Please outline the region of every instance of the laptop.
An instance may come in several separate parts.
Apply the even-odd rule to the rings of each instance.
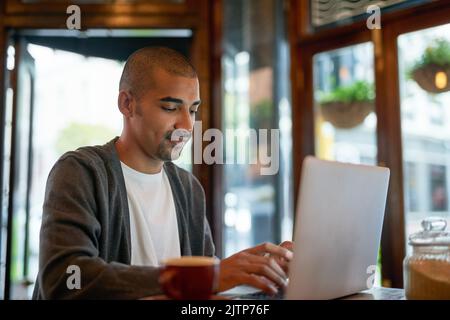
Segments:
[[[354,294],[371,287],[376,265],[382,229],[390,172],[388,168],[374,166],[353,164],[322,160],[308,155],[303,162],[294,233],[294,257],[290,264],[288,285],[283,296],[278,298],[294,300],[307,299],[333,299]],[[269,296],[256,292],[249,292],[249,286],[239,286],[225,295],[240,299],[269,298]]]

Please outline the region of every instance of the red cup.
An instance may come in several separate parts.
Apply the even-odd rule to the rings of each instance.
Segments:
[[[160,274],[159,279],[160,284],[165,294],[170,298],[178,300],[205,300],[210,299],[216,289],[218,280],[219,268],[219,259],[213,257],[195,256],[183,256],[183,257],[166,260],[163,264]]]

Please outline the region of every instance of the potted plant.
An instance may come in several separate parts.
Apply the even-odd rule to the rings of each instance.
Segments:
[[[422,89],[432,93],[438,93],[445,92],[450,90],[450,82],[448,81],[450,76],[450,43],[444,39],[435,39],[427,48],[420,58],[412,67],[409,71],[409,77],[415,80]]]
[[[319,103],[322,115],[325,120],[331,123],[336,127],[345,129],[352,128],[362,123],[366,116],[374,110],[374,106],[373,102],[374,98],[374,85],[366,81],[357,81],[348,86],[340,86],[334,89],[332,92],[324,94],[320,94]]]

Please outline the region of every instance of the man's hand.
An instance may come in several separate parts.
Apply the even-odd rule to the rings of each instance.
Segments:
[[[287,284],[287,277],[286,273],[276,260],[278,259],[286,264],[292,259],[292,252],[285,245],[280,246],[270,243],[263,243],[263,244],[241,251],[221,261],[220,268],[218,291],[224,291],[239,285],[249,285],[260,289],[270,294],[274,294],[278,291],[277,287],[285,288]]]

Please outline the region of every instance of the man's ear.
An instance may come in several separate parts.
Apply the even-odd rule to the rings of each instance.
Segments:
[[[125,90],[121,90],[119,93],[118,98],[118,107],[121,113],[126,117],[132,117],[134,113],[134,105],[135,101],[130,91]]]

